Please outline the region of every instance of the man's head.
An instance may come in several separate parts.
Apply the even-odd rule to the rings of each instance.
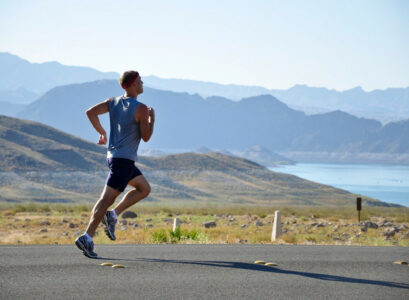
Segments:
[[[139,74],[137,71],[125,71],[121,76],[119,80],[119,82],[122,88],[126,90],[127,94],[131,96],[136,96],[142,93],[143,93],[143,83]]]

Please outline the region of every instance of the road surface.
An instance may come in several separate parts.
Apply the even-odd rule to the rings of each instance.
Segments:
[[[97,245],[96,251],[101,259],[88,259],[73,245],[21,246],[0,246],[0,299],[152,299],[333,299],[409,299],[409,265],[395,265],[393,261],[409,261],[409,249],[401,247],[308,246],[258,245],[111,245]],[[277,263],[277,268],[254,264],[256,260]],[[125,265],[123,269],[99,266],[104,262]]]

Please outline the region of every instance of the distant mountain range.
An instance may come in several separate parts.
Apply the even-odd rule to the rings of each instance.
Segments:
[[[143,78],[145,84],[150,87],[157,89],[179,92],[187,92],[191,94],[198,94],[203,97],[218,96],[238,101],[244,98],[267,94],[272,95],[292,108],[303,111],[307,113],[320,113],[339,110],[361,117],[376,119],[385,123],[391,121],[409,119],[409,87],[405,88],[389,88],[385,90],[376,90],[368,92],[359,87],[343,91],[330,90],[326,88],[312,87],[305,85],[296,85],[288,89],[268,89],[257,86],[246,86],[230,84],[226,85],[209,82],[179,79],[164,79],[154,76],[148,76]]]
[[[195,152],[157,157],[140,157],[138,165],[152,185],[152,192],[149,198],[143,201],[152,201],[185,204],[211,204],[224,205],[228,204],[287,205],[304,205],[337,206],[353,205],[356,195],[343,190],[305,180],[291,175],[273,172],[249,160],[217,153],[199,154]],[[0,201],[13,202],[29,201],[52,202],[94,202],[103,188],[107,170],[105,162],[105,148],[101,147],[39,123],[0,116]],[[364,197],[366,205],[385,206],[392,205]]]
[[[57,86],[75,83],[79,83],[101,79],[117,79],[119,74],[112,72],[101,72],[92,68],[86,67],[69,66],[63,65],[57,62],[32,63],[15,55],[5,52],[0,52],[0,102],[7,102],[16,104],[28,103],[33,101],[39,96],[49,90]],[[0,104],[0,109],[3,107]]]
[[[379,120],[384,123],[400,120],[409,119],[409,88],[392,88],[367,92],[358,87],[344,91],[338,91],[325,88],[311,87],[304,85],[296,85],[288,89],[268,89],[258,86],[226,85],[208,82],[180,79],[165,79],[154,76],[144,76],[143,80],[146,86],[157,89],[182,93],[197,94],[205,98],[215,96],[231,99],[235,101],[260,95],[272,95],[292,108],[310,114],[340,110],[357,116]],[[65,66],[55,62],[39,63],[31,63],[14,55],[7,53],[0,53],[0,102],[6,102],[16,104],[29,103],[48,90],[57,86],[92,81],[100,79],[118,79],[119,74],[114,72],[104,73],[88,67],[79,67]],[[0,103],[0,112],[15,116],[16,107],[11,110],[7,110],[8,105]]]
[[[377,156],[376,162],[394,162],[394,156],[399,159],[394,163],[409,163],[409,120],[391,123],[384,126],[378,121],[361,118],[339,111],[314,115],[309,115],[292,109],[271,95],[256,96],[236,102],[220,97],[210,97],[205,99],[198,95],[194,95],[157,90],[145,87],[144,91],[139,100],[156,109],[157,121],[154,135],[148,146],[154,149],[196,149],[205,145],[211,149],[242,150],[258,145],[297,161],[303,161],[285,154],[310,152],[317,153],[352,153],[358,154],[365,153],[387,154],[387,156]],[[19,114],[20,118],[39,121],[91,141],[98,137],[86,117],[85,110],[95,104],[111,96],[120,95],[122,92],[116,80],[103,80],[92,82],[58,87],[49,91]],[[105,129],[109,129],[108,114],[102,118]]]

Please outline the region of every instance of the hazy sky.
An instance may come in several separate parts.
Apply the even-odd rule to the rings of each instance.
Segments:
[[[263,86],[269,88],[288,88],[297,83],[345,90],[360,85],[366,90],[409,86],[409,1],[384,0],[294,1],[289,0],[277,1],[222,1],[191,1],[80,0],[48,0],[0,0],[0,51],[15,54],[32,62],[57,61],[67,65],[89,66],[100,70],[121,72],[126,69],[138,69],[142,75],[155,75],[167,78],[181,78],[216,82]]]

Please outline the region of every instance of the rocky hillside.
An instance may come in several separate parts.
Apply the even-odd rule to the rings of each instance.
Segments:
[[[138,165],[152,185],[152,192],[147,201],[178,203],[210,203],[222,205],[231,204],[288,205],[353,205],[356,196],[346,191],[304,180],[295,176],[273,172],[254,162],[241,158],[218,153],[184,153],[157,157],[140,157]],[[80,202],[95,201],[103,188],[107,172],[105,161],[105,148],[101,147],[39,123],[1,116],[0,123],[0,201],[16,202],[27,201],[54,202]],[[387,204],[371,199],[364,199],[369,204],[382,206]]]

